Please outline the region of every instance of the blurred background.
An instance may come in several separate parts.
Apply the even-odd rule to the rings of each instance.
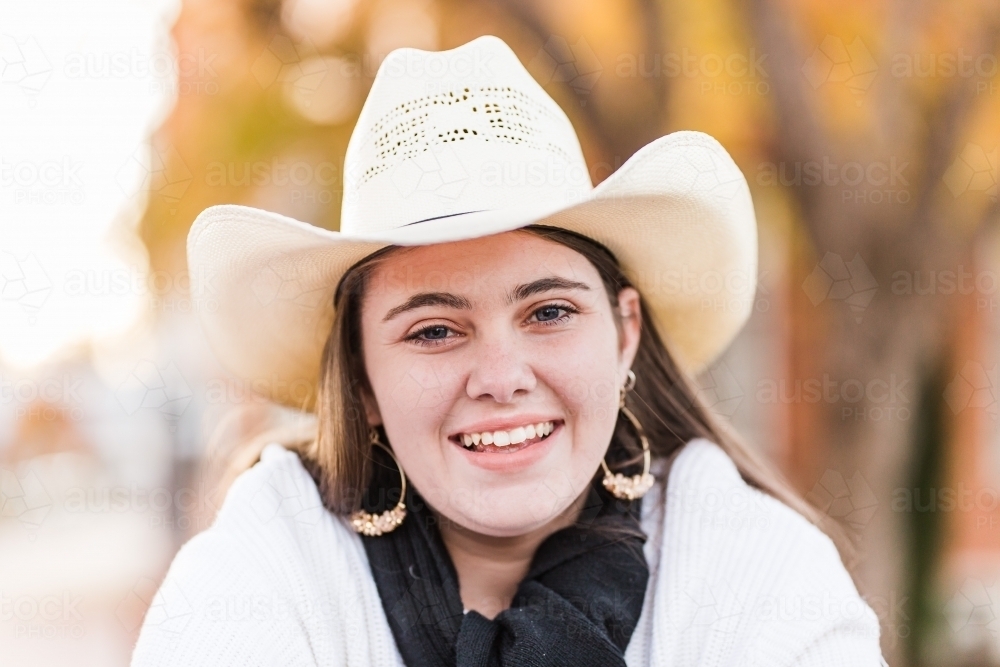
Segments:
[[[248,203],[337,230],[344,152],[356,118],[381,59],[394,48],[449,49],[485,33],[506,40],[576,126],[596,185],[646,143],[676,129],[711,132],[730,151],[750,182],[760,225],[760,274],[752,321],[724,357],[699,379],[702,401],[738,427],[815,505],[844,523],[859,547],[858,585],[881,621],[883,653],[893,667],[1000,665],[1000,438],[997,397],[1000,344],[1000,243],[997,237],[1000,128],[1000,6],[996,2],[907,0],[467,0],[40,0],[2,5],[0,19],[0,664],[7,665],[125,665],[156,588],[179,545],[208,525],[221,500],[215,484],[230,445],[289,415],[277,412],[217,365],[192,314],[192,293],[211,299],[211,280],[187,274],[184,249],[188,228],[200,210],[217,203]],[[185,601],[179,595],[152,608],[158,622],[184,625]],[[250,285],[273,298],[281,285]]]

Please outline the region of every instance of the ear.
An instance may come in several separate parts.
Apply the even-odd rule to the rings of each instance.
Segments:
[[[642,327],[642,321],[639,292],[634,287],[625,287],[618,294],[618,308],[621,321],[620,358],[620,372],[623,377],[631,367],[637,353]]]
[[[376,426],[382,424],[382,419],[377,402],[372,395],[368,391],[362,390],[360,393],[366,415],[366,419],[369,426]]]

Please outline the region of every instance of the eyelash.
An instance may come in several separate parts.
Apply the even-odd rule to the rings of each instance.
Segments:
[[[556,319],[539,322],[537,323],[546,326],[554,325],[562,323],[572,315],[579,313],[579,310],[571,306],[552,303],[544,305],[534,310],[531,315],[535,315],[542,310],[552,308],[556,308],[567,312]],[[436,346],[446,341],[446,339],[436,339],[430,340],[419,338],[424,334],[429,331],[441,328],[449,328],[445,325],[437,324],[425,327],[406,337],[406,341],[411,341],[418,345],[425,346]]]

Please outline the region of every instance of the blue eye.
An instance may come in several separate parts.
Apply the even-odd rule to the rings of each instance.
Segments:
[[[423,344],[446,340],[450,330],[447,326],[441,325],[432,325],[416,331],[407,339]]]
[[[536,317],[539,323],[550,325],[564,321],[570,318],[570,315],[580,312],[571,306],[564,305],[548,304],[538,309],[533,313]],[[560,315],[560,311],[565,311],[565,314]]]
[[[437,325],[423,329],[420,333],[426,335],[427,339],[433,340],[445,338],[447,336],[448,328],[444,326]]]
[[[561,308],[556,306],[550,305],[539,309],[536,312],[540,321],[546,321],[558,319]]]

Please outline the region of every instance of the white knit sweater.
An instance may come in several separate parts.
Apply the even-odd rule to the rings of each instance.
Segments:
[[[642,524],[649,537],[644,548],[651,571],[643,610],[625,655],[627,666],[853,667],[885,665],[879,649],[879,621],[855,588],[831,540],[791,508],[747,485],[726,453],[715,443],[699,438],[686,444],[669,473],[666,512],[658,504],[663,490],[658,483],[643,500]],[[403,665],[379,598],[361,539],[343,519],[324,510],[315,484],[296,455],[275,444],[266,447],[259,463],[236,479],[213,525],[189,541],[178,553],[146,617],[131,661],[134,667],[158,665],[271,665],[287,667],[398,667]]]

